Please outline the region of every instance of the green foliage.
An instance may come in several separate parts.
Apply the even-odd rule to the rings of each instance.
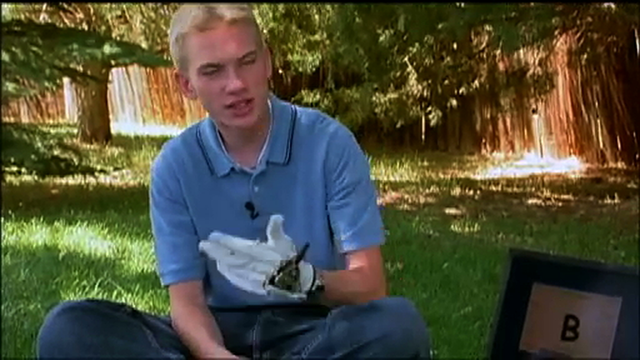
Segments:
[[[439,123],[443,115],[456,108],[460,98],[481,91],[483,87],[498,85],[502,74],[492,74],[495,78],[493,83],[487,75],[487,65],[526,46],[542,46],[553,34],[552,19],[556,11],[549,5],[507,4],[436,4],[371,5],[358,5],[352,4],[341,6],[334,22],[335,39],[342,43],[339,47],[344,63],[359,63],[366,79],[374,84],[378,91],[377,98],[381,99],[373,116],[399,126],[401,121],[407,122],[418,121],[426,114],[433,126]],[[497,90],[508,91],[509,86],[505,87]],[[510,74],[504,74],[503,78],[508,79]]]
[[[275,83],[289,98],[331,113],[352,128],[375,123],[373,127],[384,130],[413,124],[424,119],[432,126],[438,126],[467,103],[492,103],[492,112],[508,111],[513,106],[523,106],[543,96],[552,86],[552,75],[547,67],[548,53],[556,34],[572,30],[581,33],[581,45],[576,58],[597,64],[602,55],[611,52],[606,43],[628,35],[629,27],[638,29],[640,12],[637,4],[628,4],[462,3],[345,4],[321,3],[288,4],[277,3],[255,4],[256,14],[272,52]],[[35,31],[22,45],[21,38],[8,39],[18,45],[12,52],[7,39],[3,45],[3,58],[22,59],[18,68],[7,67],[7,72],[19,78],[38,73],[31,81],[38,82],[59,76],[61,67],[74,75],[81,68],[67,64],[81,63],[80,58],[109,62],[109,66],[126,65],[148,55],[154,60],[141,63],[150,66],[167,63],[154,56],[168,59],[167,31],[172,14],[180,4],[96,3],[48,3],[44,4],[10,4],[7,18],[49,23],[65,29],[74,28],[99,34],[103,40],[78,42],[74,49],[72,40],[40,44]],[[6,94],[18,93],[18,89],[29,91],[34,87],[11,79],[2,83]],[[42,63],[49,58],[62,60],[51,70]],[[473,116],[464,116],[464,126],[479,126]],[[140,48],[128,48],[118,41],[137,43]]]
[[[50,23],[43,24],[28,20],[12,19],[3,22],[2,35],[3,39],[2,60],[3,100],[14,97],[28,95],[43,90],[48,90],[60,85],[63,75],[79,82],[92,76],[82,70],[82,65],[91,62],[101,63],[108,68],[133,64],[148,66],[163,66],[171,64],[165,59],[147,50],[136,44],[112,39],[95,32],[74,28],[66,28]]]
[[[522,48],[541,48],[549,44],[556,30],[561,7],[555,5],[522,3],[514,4],[418,3],[410,4],[259,4],[257,14],[273,52],[276,71],[288,81],[297,77],[303,80],[294,99],[308,105],[318,106],[333,114],[352,127],[358,127],[366,121],[377,120],[382,129],[394,128],[426,118],[435,126],[443,120],[446,114],[458,107],[462,99],[492,88],[506,96],[517,86],[528,86],[533,94],[548,90],[548,74],[536,64],[519,64],[507,71],[497,71],[496,63],[503,57],[515,55]],[[511,82],[513,75],[524,73],[520,83]]]
[[[138,44],[148,50],[161,55],[168,59],[167,32],[172,14],[178,7],[180,3],[80,3],[67,2],[63,3],[37,3],[7,4],[6,18],[36,21],[40,23],[51,23],[63,27],[71,27],[96,32],[106,37]]]
[[[146,49],[162,56],[166,59],[170,59],[168,37],[168,31],[173,13],[178,9],[181,3],[97,3],[91,5],[95,10],[101,14],[102,22],[105,26],[105,32],[115,39],[136,43]]]
[[[105,170],[91,165],[85,159],[81,151],[65,142],[64,134],[57,134],[32,125],[26,125],[11,123],[2,123],[2,160],[3,176],[8,175],[33,175],[39,178],[44,178],[54,176],[85,175],[92,175],[105,172]]]
[[[330,91],[322,89],[315,89],[311,90],[305,89],[301,91],[294,97],[293,101],[303,105],[322,109],[326,112],[333,114],[341,121],[352,126],[356,127],[365,123],[368,119],[366,115],[372,113],[372,107],[376,104],[373,90],[367,83],[364,86],[348,87],[341,87]]]
[[[136,64],[148,67],[167,66],[171,65],[168,57],[162,49],[154,48],[149,49],[138,43],[149,45],[149,38],[158,39],[167,21],[157,21],[159,16],[168,15],[166,10],[171,8],[158,5],[142,6],[142,4],[100,4],[44,3],[39,4],[3,4],[3,35],[2,58],[3,102],[18,97],[53,89],[60,86],[62,77],[69,77],[76,83],[94,78],[95,74],[88,73],[84,66],[88,64],[98,64],[105,69]],[[141,22],[141,18],[150,18],[155,26],[142,26],[146,30],[131,31],[147,23]]]
[[[582,64],[600,65],[609,54],[614,53],[622,58],[627,56],[620,47],[620,43],[636,42],[635,37],[640,36],[640,5],[632,3],[585,3],[583,4],[566,4],[561,7],[562,17],[558,26],[564,32],[574,32],[579,34],[577,46],[573,54],[576,61]]]
[[[325,4],[298,3],[300,4],[258,4],[255,9],[257,17],[269,46],[273,49],[273,64],[278,69],[287,68],[297,73],[310,74],[318,68],[329,45],[326,30],[327,24],[333,13],[333,6]]]

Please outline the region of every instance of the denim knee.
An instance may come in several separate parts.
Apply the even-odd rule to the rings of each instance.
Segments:
[[[88,321],[84,320],[83,314],[88,307],[88,303],[82,300],[62,301],[48,312],[38,333],[37,337],[36,352],[38,357],[53,357],[60,353],[61,349],[73,344],[77,334],[90,329],[92,324]]]
[[[371,331],[378,334],[373,335],[378,339],[381,350],[388,350],[391,357],[406,354],[408,355],[415,354],[420,358],[429,358],[430,352],[430,341],[427,326],[420,312],[411,301],[403,297],[388,297],[370,302],[368,305],[370,312],[371,320],[375,325],[371,324]]]

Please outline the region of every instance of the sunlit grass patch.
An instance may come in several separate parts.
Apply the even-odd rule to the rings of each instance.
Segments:
[[[480,224],[476,221],[471,220],[467,219],[462,219],[460,220],[456,220],[452,221],[450,228],[453,232],[461,233],[466,234],[479,232],[480,228]]]
[[[51,217],[35,217],[27,221],[13,216],[3,216],[2,272],[3,322],[2,348],[4,357],[31,357],[36,334],[46,312],[59,301],[92,297],[121,301],[125,300],[145,310],[165,314],[167,310],[166,293],[160,287],[154,271],[154,262],[151,243],[136,241],[117,229],[100,223],[51,221]]]
[[[578,177],[585,171],[586,165],[580,161],[577,157],[573,156],[565,158],[557,158],[550,156],[543,157],[530,151],[518,159],[504,161],[497,165],[489,168],[475,175],[479,178],[521,177],[538,174],[565,174],[571,177]]]
[[[148,124],[140,124],[137,122],[130,122],[124,121],[120,122],[112,123],[112,129],[113,133],[128,136],[175,136],[183,131],[183,127],[164,125],[159,125],[150,123]]]
[[[497,162],[496,160],[488,156],[480,155],[466,155],[452,156],[445,154],[435,153],[431,153],[427,156],[423,153],[400,153],[396,154],[380,153],[375,152],[369,154],[372,177],[374,180],[384,182],[403,182],[426,181],[432,179],[455,182],[459,178],[470,177]]]
[[[5,239],[4,244],[20,243],[24,245],[30,244],[34,246],[51,245],[56,245],[61,249],[70,249],[88,254],[100,256],[107,256],[113,252],[114,246],[113,242],[108,240],[100,233],[100,229],[92,229],[85,224],[80,223],[73,226],[67,226],[61,223],[55,223],[50,226],[43,225],[42,220],[34,219],[28,223],[19,223],[10,222],[3,230],[8,237]],[[20,233],[19,237],[16,232]]]

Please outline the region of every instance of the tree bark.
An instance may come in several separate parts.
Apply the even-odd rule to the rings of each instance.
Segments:
[[[458,141],[460,145],[460,151],[465,154],[473,154],[481,151],[477,124],[482,119],[477,119],[473,110],[476,106],[474,98],[469,96],[461,96],[460,116],[461,124],[458,136],[459,136]]]
[[[74,86],[76,98],[76,113],[78,124],[78,140],[83,143],[92,144],[108,144],[112,138],[112,134],[110,124],[108,101],[108,83],[110,68],[100,63],[92,63],[85,66],[84,71],[93,76],[96,80],[85,80],[81,82],[75,82]]]

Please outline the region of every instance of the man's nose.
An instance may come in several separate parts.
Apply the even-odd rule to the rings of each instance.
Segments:
[[[236,91],[244,90],[245,86],[245,85],[240,75],[236,69],[229,69],[227,75],[226,90],[229,92],[238,92]]]

